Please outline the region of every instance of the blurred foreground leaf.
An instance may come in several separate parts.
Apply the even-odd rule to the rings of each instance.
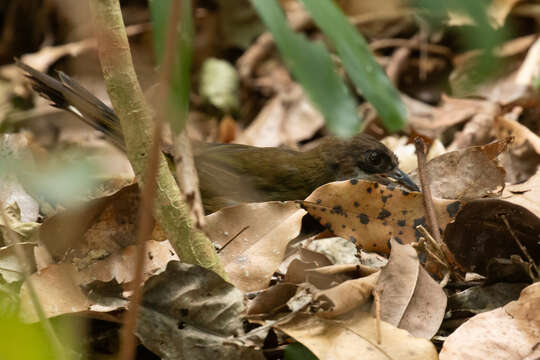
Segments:
[[[327,50],[322,44],[309,42],[304,36],[296,33],[291,30],[281,9],[275,0],[251,0],[259,15],[272,34],[279,50],[288,68],[302,86],[310,99],[324,116],[328,127],[335,134],[341,136],[351,136],[360,129],[361,120],[356,112],[356,103],[343,81],[337,73]]]
[[[0,318],[0,359],[5,360],[45,360],[54,359],[54,353],[45,333],[42,329],[39,324],[30,325],[22,323],[15,318]]]
[[[203,63],[200,78],[200,88],[199,92],[202,98],[225,113],[230,113],[238,108],[239,103],[238,98],[238,75],[235,68],[226,61],[214,58],[209,58]]]
[[[458,14],[466,17],[472,21],[472,26],[464,26],[457,28],[468,49],[476,49],[480,51],[477,55],[473,56],[462,64],[459,72],[453,74],[452,85],[454,94],[458,96],[465,96],[471,93],[476,86],[490,79],[501,67],[501,59],[495,56],[495,48],[509,37],[505,28],[495,29],[489,16],[488,6],[491,2],[463,0],[448,1],[432,0],[415,0],[414,5],[420,10],[419,14],[429,21],[431,28],[440,28],[443,20],[453,14]],[[459,76],[459,80],[454,78]]]
[[[179,35],[177,39],[175,59],[173,67],[173,73],[170,83],[171,87],[168,101],[169,119],[173,131],[176,135],[181,132],[185,125],[189,108],[189,100],[192,58],[193,58],[193,37],[194,31],[192,15],[192,7],[191,0],[181,0],[180,18],[178,29]],[[163,65],[166,43],[166,37],[168,25],[171,15],[171,0],[162,0],[158,1],[149,1],[153,28],[154,42],[154,48],[158,64]]]
[[[35,199],[36,196],[54,204],[59,203],[65,206],[75,201],[83,200],[98,183],[98,166],[82,153],[72,152],[66,152],[55,154],[50,154],[46,160],[41,159],[39,165],[34,159],[32,155],[27,149],[27,140],[21,135],[10,134],[0,137],[0,181],[18,181]]]
[[[398,92],[391,83],[383,70],[376,61],[365,40],[359,32],[352,26],[344,15],[331,0],[301,0],[317,24],[334,45],[350,78],[369,102],[374,106],[387,129],[391,131],[397,131],[402,129],[406,122],[406,109],[401,100]]]

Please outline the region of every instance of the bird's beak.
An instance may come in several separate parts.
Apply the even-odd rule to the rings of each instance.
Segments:
[[[397,167],[391,171],[390,172],[385,174],[388,177],[395,180],[398,183],[402,185],[406,188],[412,191],[420,192],[420,189],[418,187],[410,177],[400,169]]]

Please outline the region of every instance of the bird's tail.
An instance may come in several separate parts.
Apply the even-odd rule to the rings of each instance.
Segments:
[[[32,82],[33,89],[41,96],[53,102],[52,106],[71,112],[93,128],[102,132],[117,146],[123,150],[125,149],[124,140],[120,125],[119,120],[113,110],[92,94],[79,83],[67,75],[62,72],[58,71],[58,79],[48,75],[16,59],[16,65],[26,72],[28,77]]]

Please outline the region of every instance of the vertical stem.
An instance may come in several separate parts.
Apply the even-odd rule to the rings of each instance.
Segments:
[[[97,35],[99,56],[110,99],[122,125],[128,157],[136,175],[140,187],[147,181],[147,169],[152,148],[152,118],[137,80],[134,70],[120,7],[118,0],[90,0],[90,7]],[[186,204],[162,154],[158,154],[156,192],[154,203],[154,215],[157,221],[165,231],[172,246],[183,261],[205,267],[225,277],[225,272],[212,244],[203,233],[195,229]]]

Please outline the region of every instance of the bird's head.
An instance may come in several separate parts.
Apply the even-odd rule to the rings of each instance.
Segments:
[[[336,180],[342,180],[354,178],[377,181],[383,183],[394,181],[408,189],[414,191],[419,191],[418,187],[410,178],[410,177],[399,168],[398,160],[394,153],[378,140],[366,134],[359,134],[348,139],[328,138],[319,146],[320,153],[335,173]]]

